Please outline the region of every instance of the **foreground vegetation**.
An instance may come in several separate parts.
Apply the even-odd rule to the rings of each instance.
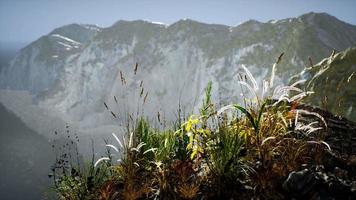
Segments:
[[[297,81],[289,86],[274,86],[274,75],[283,53],[272,67],[271,77],[260,86],[246,67],[242,66],[244,73],[240,75],[239,83],[244,95],[242,104],[233,104],[218,108],[211,99],[212,83],[208,84],[205,91],[205,97],[199,112],[186,118],[178,110],[178,118],[172,127],[162,130],[151,127],[148,120],[143,117],[128,120],[126,130],[122,137],[114,133],[115,144],[106,144],[107,156],[94,160],[85,167],[73,164],[65,164],[64,158],[58,159],[51,175],[54,182],[54,188],[60,199],[214,199],[282,199],[296,197],[317,198],[323,195],[307,189],[299,188],[300,182],[306,181],[308,187],[313,187],[310,176],[303,176],[302,181],[298,179],[298,173],[307,174],[316,169],[320,170],[324,166],[326,156],[332,153],[332,149],[325,139],[328,126],[324,118],[318,113],[299,108],[302,99],[312,93],[297,87],[306,80]],[[124,83],[124,77],[120,77]],[[112,112],[113,117],[117,116]],[[136,64],[135,75],[137,70]]]

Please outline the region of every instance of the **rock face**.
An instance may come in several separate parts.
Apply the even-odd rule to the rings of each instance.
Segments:
[[[306,169],[296,172],[295,171],[291,172],[286,180],[283,184],[283,188],[289,192],[297,194],[299,196],[303,196],[307,194],[307,193],[311,191],[316,183],[316,181],[312,172],[311,172],[307,169]]]
[[[356,45],[356,27],[341,21],[325,13],[309,13],[299,17],[264,23],[251,20],[234,27],[214,24],[206,24],[191,20],[181,20],[168,26],[140,20],[136,21],[119,21],[110,27],[104,28],[93,26],[73,24],[59,28],[22,49],[9,66],[2,70],[0,76],[0,88],[4,89],[29,91],[33,96],[33,101],[38,105],[60,113],[67,122],[79,122],[81,129],[91,129],[100,125],[108,125],[117,123],[111,120],[103,105],[104,100],[109,107],[116,107],[115,113],[135,112],[142,107],[142,97],[140,100],[140,84],[143,79],[144,95],[148,92],[148,98],[143,111],[152,117],[159,111],[166,120],[172,120],[179,103],[186,106],[186,113],[199,106],[202,92],[209,80],[213,81],[213,98],[223,104],[237,101],[240,93],[236,83],[239,65],[245,64],[258,80],[267,75],[276,57],[282,52],[286,52],[277,72],[279,82],[287,82],[291,75],[297,73],[307,65],[309,56],[316,61],[328,56],[333,49],[342,50]],[[134,73],[135,62],[139,63],[137,74]],[[121,85],[121,74],[125,79],[126,85]],[[119,102],[117,107],[113,97],[115,96]]]
[[[89,40],[98,30],[88,27],[72,24],[53,30],[50,34],[40,38],[21,50],[17,56],[12,61],[10,65],[2,70],[1,82],[2,88],[21,90],[27,90],[36,95],[46,90],[53,88],[55,81],[61,78],[60,74],[66,63],[65,59],[69,56],[79,52],[85,42]]]
[[[289,198],[306,199],[314,198],[317,199],[353,199],[356,197],[356,193],[353,188],[353,184],[356,183],[349,180],[345,180],[330,172],[326,172],[323,166],[318,166],[311,169],[306,169],[299,171],[295,172],[291,172],[288,177],[283,184],[283,189],[288,193],[287,197]]]

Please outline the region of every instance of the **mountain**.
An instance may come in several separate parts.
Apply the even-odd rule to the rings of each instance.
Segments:
[[[21,90],[28,90],[35,94],[39,93],[52,87],[54,82],[60,78],[59,74],[65,64],[65,59],[69,56],[79,52],[83,43],[90,40],[91,36],[95,34],[96,30],[93,26],[83,26],[74,24],[55,29],[50,34],[40,38],[21,50],[11,62],[10,65],[2,70],[2,75],[7,76],[6,78],[2,77],[1,83],[12,89]]]
[[[341,52],[332,54],[330,57],[324,59],[320,62],[312,67],[308,67],[295,77],[297,79],[306,79],[304,86],[307,90],[315,91],[316,92],[308,97],[304,100],[310,104],[318,106],[335,114],[349,118],[351,120],[356,121],[356,114],[355,110],[356,106],[356,55],[356,48],[354,47]]]
[[[30,93],[33,103],[42,109],[51,109],[49,113],[58,112],[65,121],[78,124],[78,129],[99,131],[99,127],[106,127],[104,133],[116,129],[111,127],[118,124],[104,106],[104,101],[122,120],[125,113],[137,113],[137,108],[154,119],[158,111],[167,120],[174,119],[179,104],[186,106],[185,111],[190,112],[199,106],[203,91],[209,80],[213,81],[213,98],[223,104],[238,101],[240,92],[237,82],[237,75],[242,71],[238,68],[243,64],[260,80],[268,74],[272,65],[281,52],[285,54],[277,70],[278,82],[288,82],[289,78],[309,65],[309,56],[313,62],[318,61],[327,56],[335,49],[339,51],[356,45],[356,26],[341,21],[325,13],[309,13],[299,17],[263,23],[254,20],[250,20],[237,26],[229,26],[214,24],[207,24],[188,19],[178,21],[169,25],[140,20],[134,21],[119,21],[106,29],[90,25],[73,24],[56,29],[51,33],[40,38],[21,50],[7,67],[2,70],[0,76],[0,88],[8,90],[24,90]],[[21,112],[22,107],[12,106],[14,113]],[[135,63],[139,64],[136,76],[134,72]],[[141,79],[143,83],[143,95],[141,95]],[[143,106],[143,98],[147,95],[147,100]],[[114,96],[118,99],[118,106],[114,100]]]
[[[52,149],[47,139],[30,129],[17,117],[0,104],[0,166],[1,170],[0,175],[0,193],[1,199],[31,199],[35,200],[42,199],[44,193],[48,191],[50,184],[50,180],[47,175],[50,171],[50,167],[54,162],[55,157],[52,151]]]

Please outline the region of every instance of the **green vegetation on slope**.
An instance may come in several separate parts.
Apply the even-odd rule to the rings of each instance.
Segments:
[[[298,79],[303,78],[307,79],[304,85],[307,90],[315,91],[315,94],[311,95],[305,99],[306,102],[320,107],[333,113],[350,119],[356,122],[356,94],[355,90],[356,86],[356,48],[354,47],[339,53],[333,53],[330,57],[323,60],[319,63],[311,67],[307,68],[299,75],[294,78]]]

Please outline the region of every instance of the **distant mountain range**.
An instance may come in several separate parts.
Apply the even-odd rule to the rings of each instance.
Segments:
[[[239,66],[243,64],[260,80],[270,73],[271,67],[280,53],[286,52],[277,70],[278,82],[287,83],[292,76],[300,72],[312,62],[316,63],[330,55],[333,50],[340,51],[356,46],[356,26],[341,21],[325,13],[308,13],[296,18],[290,18],[282,20],[272,20],[265,23],[250,20],[237,26],[229,26],[214,24],[207,24],[187,19],[168,25],[146,21],[119,21],[110,27],[104,28],[91,25],[72,24],[58,28],[28,45],[19,52],[9,65],[1,70],[0,79],[0,88],[8,90],[22,90],[27,91],[36,105],[42,109],[49,109],[46,116],[58,113],[62,120],[72,123],[78,123],[78,130],[87,130],[104,126],[108,127],[117,124],[103,105],[104,101],[121,119],[126,112],[135,113],[138,106],[142,107],[144,95],[148,94],[143,111],[153,119],[159,111],[166,120],[173,119],[179,104],[184,105],[187,112],[191,111],[199,106],[204,88],[209,80],[213,81],[213,98],[222,104],[238,101],[240,92],[236,79],[240,70]],[[1,100],[16,113],[21,113],[22,106],[15,106],[10,97],[6,99],[3,91]],[[135,64],[139,64],[135,75]]]

